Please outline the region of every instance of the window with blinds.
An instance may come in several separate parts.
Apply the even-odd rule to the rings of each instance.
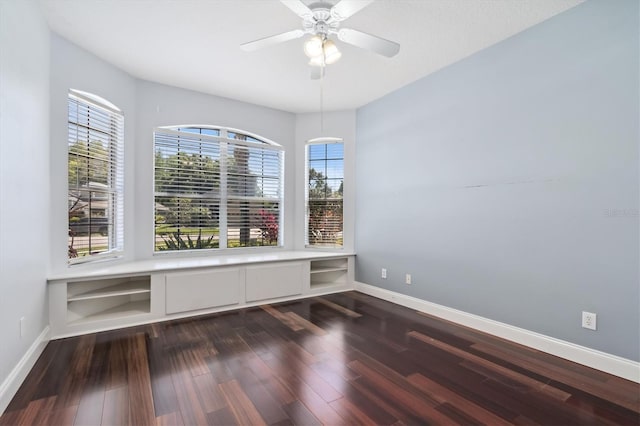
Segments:
[[[329,142],[318,141],[307,144],[307,159],[306,228],[307,246],[320,247],[343,247],[343,195],[344,173],[344,146],[342,142],[333,141]]]
[[[68,97],[68,224],[69,232],[68,251],[69,263],[75,263],[91,260],[101,257],[120,255],[124,246],[123,229],[124,180],[123,176],[124,154],[124,118],[120,110],[109,102],[97,96],[83,92],[71,90]]]
[[[194,127],[157,128],[154,135],[155,157],[155,252],[281,245],[282,176],[284,152],[280,146],[240,132],[222,128]]]

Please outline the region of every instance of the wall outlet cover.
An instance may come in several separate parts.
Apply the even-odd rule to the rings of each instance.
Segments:
[[[582,314],[582,327],[587,329],[596,330],[597,328],[597,315],[594,313],[583,311]]]

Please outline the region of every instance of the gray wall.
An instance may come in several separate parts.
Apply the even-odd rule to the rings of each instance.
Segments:
[[[48,313],[46,297],[47,251],[49,240],[49,133],[49,31],[37,5],[31,1],[0,1],[0,295],[0,392],[4,392],[3,383],[13,369],[48,324]],[[25,317],[24,332],[20,337],[20,317]],[[3,410],[5,401],[0,401],[0,414]]]
[[[356,228],[357,280],[634,360],[640,360],[639,271],[638,78],[638,1],[632,0],[587,2],[357,110]],[[580,327],[582,310],[598,313],[598,330],[594,332]],[[412,273],[413,285],[404,284],[404,273]],[[388,280],[380,279],[380,268],[388,268]]]

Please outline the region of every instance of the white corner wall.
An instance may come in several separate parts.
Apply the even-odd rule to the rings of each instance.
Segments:
[[[49,213],[50,209],[49,186],[49,30],[35,1],[22,0],[18,1],[0,1],[0,295],[0,343],[0,414],[4,409],[21,381],[20,376],[29,371],[31,358],[27,354],[32,347],[39,348],[40,337],[48,325],[47,292],[46,280],[49,239]],[[24,318],[21,335],[20,318]]]

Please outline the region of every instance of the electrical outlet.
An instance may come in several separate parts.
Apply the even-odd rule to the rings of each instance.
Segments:
[[[383,279],[387,279],[387,270],[386,268],[382,268],[381,271],[381,278]]]
[[[409,285],[413,284],[412,283],[412,279],[411,274],[406,274],[405,279],[405,283]]]
[[[597,317],[595,313],[594,313],[583,311],[582,314],[582,327],[587,329],[596,330],[597,328]]]
[[[25,317],[21,317],[19,321],[20,327],[20,337],[21,339],[24,335],[25,329]]]

